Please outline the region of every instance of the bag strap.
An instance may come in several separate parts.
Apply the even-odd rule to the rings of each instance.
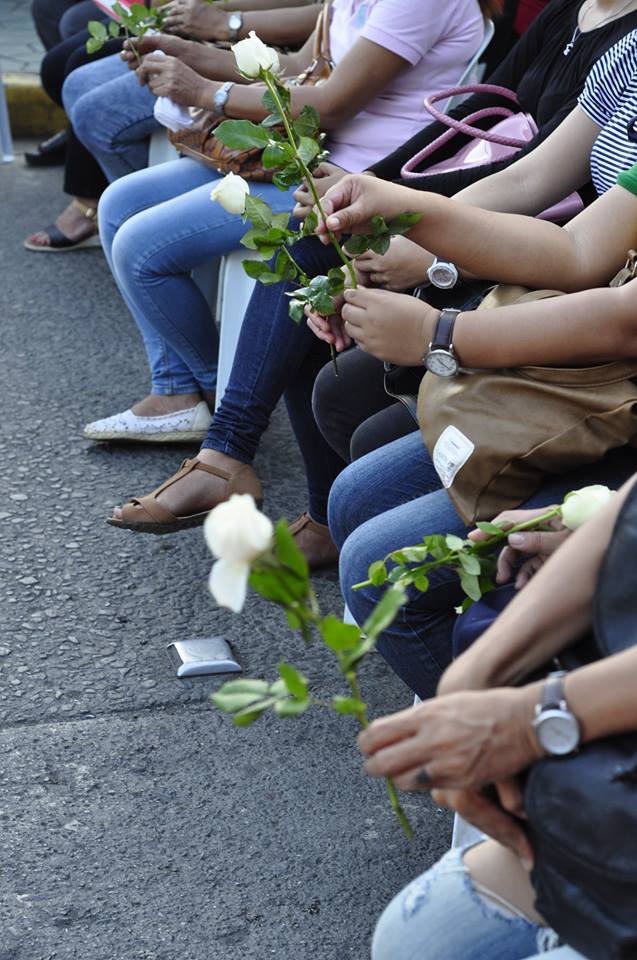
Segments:
[[[477,111],[469,115],[463,123],[436,111],[441,121],[450,128],[411,158],[403,166],[401,170],[401,177],[405,179],[413,179],[428,176],[428,171],[415,172],[414,167],[418,166],[459,133],[463,133],[472,138],[499,144],[505,146],[520,149],[526,145],[528,141],[517,138],[509,137],[470,125],[481,119],[499,116],[506,119],[517,114],[508,108],[494,106]],[[425,99],[425,105],[429,110],[429,101]]]
[[[315,30],[314,47],[313,57],[315,61],[321,59],[333,66],[331,55],[330,36],[331,6],[330,0],[323,0],[323,5],[318,17]]]

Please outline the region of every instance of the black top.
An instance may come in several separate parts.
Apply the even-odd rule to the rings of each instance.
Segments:
[[[438,121],[434,121],[387,157],[379,161],[370,168],[380,178],[401,182],[412,188],[426,190],[450,196],[472,183],[509,165],[521,156],[529,152],[550,134],[576,105],[589,71],[599,57],[618,41],[637,27],[637,10],[592,31],[578,34],[568,55],[564,56],[564,49],[573,37],[582,0],[552,0],[533,22],[502,63],[489,77],[488,82],[516,91],[522,109],[532,115],[538,127],[538,135],[516,154],[493,164],[416,179],[400,180],[400,171],[405,162],[448,129]],[[490,94],[475,94],[451,111],[453,117],[461,120],[474,111],[490,106],[510,103]],[[458,134],[424,163],[424,168],[455,154],[469,140],[464,134]],[[501,117],[487,119],[476,124],[487,128],[499,121]],[[591,189],[588,199],[593,200],[597,194]]]

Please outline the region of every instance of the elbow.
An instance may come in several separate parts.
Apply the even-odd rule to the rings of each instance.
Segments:
[[[321,129],[327,131],[335,129],[344,124],[353,115],[350,103],[326,96],[319,99],[319,101],[312,104],[319,113],[321,120]]]
[[[637,359],[637,284],[630,282],[623,286],[612,290],[614,306],[606,315],[599,318],[601,322],[608,324],[610,338],[612,342],[612,357],[619,359]]]

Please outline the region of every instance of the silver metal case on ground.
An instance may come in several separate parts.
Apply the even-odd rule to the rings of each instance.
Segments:
[[[187,678],[197,676],[241,672],[242,668],[234,658],[229,644],[223,637],[218,636],[206,638],[195,638],[187,640],[173,642],[166,647],[167,654],[179,678]]]

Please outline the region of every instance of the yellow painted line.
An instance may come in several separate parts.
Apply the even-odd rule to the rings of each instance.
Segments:
[[[43,138],[67,126],[66,116],[63,111],[51,101],[41,86],[39,76],[25,73],[4,73],[3,77],[13,136]]]

